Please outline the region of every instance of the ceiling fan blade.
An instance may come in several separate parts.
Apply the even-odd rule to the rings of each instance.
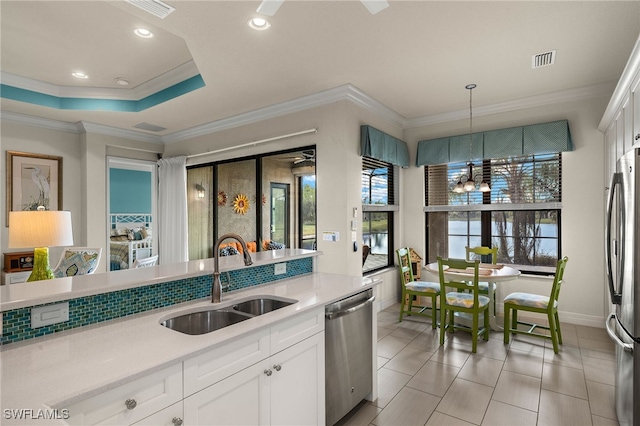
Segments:
[[[389,6],[388,2],[384,0],[361,0],[362,4],[368,9],[370,13],[375,15],[377,13],[385,9]]]
[[[269,16],[273,16],[277,11],[283,2],[285,0],[263,0],[257,9],[258,13]]]

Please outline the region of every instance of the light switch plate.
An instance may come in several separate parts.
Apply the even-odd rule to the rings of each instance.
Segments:
[[[64,322],[69,320],[69,302],[63,302],[52,305],[37,307],[31,309],[31,328],[34,329],[40,327],[54,324]]]
[[[278,263],[274,265],[274,273],[275,275],[286,274],[286,262],[282,262],[284,263]]]

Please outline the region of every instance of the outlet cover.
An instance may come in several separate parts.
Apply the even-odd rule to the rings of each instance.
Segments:
[[[64,322],[69,320],[69,302],[63,302],[57,304],[31,308],[31,328],[33,329],[44,326]]]
[[[277,275],[286,274],[287,269],[286,266],[287,266],[286,262],[282,263],[278,263],[274,265],[274,274]]]

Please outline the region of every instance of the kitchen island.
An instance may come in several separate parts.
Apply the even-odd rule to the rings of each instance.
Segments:
[[[322,273],[309,274],[222,294],[223,302],[213,305],[209,299],[200,299],[4,346],[1,351],[2,395],[3,424],[41,424],[74,422],[78,410],[98,411],[121,410],[113,417],[109,412],[96,414],[99,420],[115,418],[119,424],[132,424],[147,419],[151,425],[159,420],[152,415],[159,415],[167,409],[184,415],[167,414],[167,424],[197,419],[194,408],[202,405],[200,400],[205,390],[211,391],[220,384],[231,385],[228,380],[237,380],[251,369],[260,371],[259,386],[265,387],[262,369],[278,356],[301,347],[316,367],[312,375],[318,403],[324,403],[324,309],[326,305],[379,284],[377,280]],[[209,333],[200,335],[187,335],[162,326],[161,321],[177,314],[210,307],[219,309],[254,296],[270,296],[296,300],[296,303]],[[262,405],[266,398],[264,392],[258,395],[260,423],[269,423],[278,408],[277,394],[266,409]],[[158,395],[149,398],[150,403],[131,402],[127,392],[135,392],[140,385],[153,393],[159,388]],[[324,404],[313,408],[318,422],[324,419]],[[111,408],[113,397],[119,401],[115,408]],[[88,414],[80,423],[87,423],[90,419]],[[375,380],[371,399],[376,396]],[[54,417],[45,422],[40,416]],[[206,369],[210,373],[198,375]],[[277,386],[273,380],[268,386]],[[375,346],[372,356],[375,361]]]

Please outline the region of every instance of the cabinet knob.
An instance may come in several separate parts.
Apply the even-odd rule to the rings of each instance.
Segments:
[[[266,376],[271,376],[272,374],[272,370],[268,369],[265,369],[264,372],[264,374],[268,375]]]
[[[129,410],[133,410],[137,405],[137,403],[135,399],[127,399],[125,402],[126,408]]]
[[[277,365],[277,364],[272,367],[277,371],[280,371],[281,369],[281,365]]]
[[[172,420],[172,423],[176,426],[181,426],[183,424],[183,420],[182,419],[178,417],[174,417]]]
[[[635,140],[640,140],[640,133],[635,136]]]

